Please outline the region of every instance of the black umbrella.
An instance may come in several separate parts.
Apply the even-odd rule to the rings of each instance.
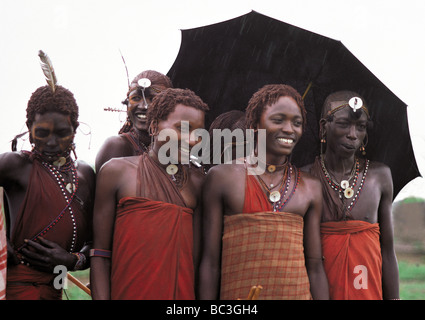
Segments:
[[[207,116],[207,126],[220,114],[233,109],[244,110],[253,93],[266,84],[283,83],[291,85],[303,95],[307,111],[307,125],[304,135],[294,151],[292,162],[300,167],[314,161],[315,156],[319,154],[319,127],[320,111],[327,94],[339,90],[354,90],[364,97],[373,121],[373,128],[369,132],[369,141],[367,147],[367,157],[372,160],[383,162],[391,168],[394,182],[394,197],[411,180],[420,175],[415,159],[409,133],[406,105],[381,82],[339,41],[302,29],[252,11],[242,16],[216,24],[192,29],[182,30],[182,41],[179,53],[168,74],[175,87],[188,88],[194,91],[209,105],[211,110]]]

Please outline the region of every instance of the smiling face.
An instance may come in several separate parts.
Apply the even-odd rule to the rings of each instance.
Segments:
[[[75,132],[71,122],[70,116],[61,113],[53,112],[47,112],[42,114],[37,113],[31,128],[31,140],[35,145],[35,149],[48,161],[55,161],[67,151],[73,141]]]
[[[266,129],[266,151],[268,155],[279,156],[283,155],[287,156],[291,154],[294,147],[301,137],[303,129],[303,116],[300,108],[293,98],[286,96],[278,98],[277,102],[265,108],[262,114],[258,125],[258,129]]]
[[[167,88],[164,86],[158,85],[145,89],[145,95],[147,106],[144,100],[141,87],[137,86],[137,84],[133,84],[128,97],[128,106],[127,113],[130,120],[133,124],[134,128],[140,131],[148,131],[148,125],[146,117],[148,105],[151,104],[153,98],[161,91]]]
[[[155,136],[153,150],[158,154],[159,150],[167,141],[159,141],[157,134],[162,130],[167,129],[171,129],[176,133],[174,142],[178,147],[178,154],[171,154],[170,156],[178,162],[181,163],[183,159],[189,159],[189,154],[191,149],[198,141],[191,138],[193,130],[204,128],[204,121],[205,115],[204,111],[188,106],[181,104],[177,104],[172,112],[169,114],[165,120],[160,120],[152,125],[152,131]],[[184,128],[184,124],[183,121],[189,124],[189,128]],[[189,146],[189,150],[185,148]]]
[[[351,109],[347,106],[339,110],[334,113],[332,121],[327,121],[323,128],[325,129],[327,145],[326,146],[326,152],[330,151],[343,157],[352,157],[360,147],[367,133],[367,128],[368,118],[363,110],[356,110],[362,115],[359,117],[354,117]],[[336,101],[331,103],[331,110],[345,102],[343,101]]]

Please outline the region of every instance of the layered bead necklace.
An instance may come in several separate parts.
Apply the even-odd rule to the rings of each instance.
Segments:
[[[299,179],[300,177],[298,169],[294,168],[290,163],[285,163],[284,173],[280,184],[278,190],[272,191],[275,187],[273,183],[269,187],[261,177],[262,176],[258,175],[259,181],[261,185],[265,190],[267,192],[269,201],[273,204],[273,212],[277,212],[282,210],[294,194],[299,183]],[[295,182],[291,194],[287,196],[291,182],[291,180],[294,170],[295,172]],[[267,165],[268,172],[273,173],[277,169],[272,165]],[[270,166],[273,166],[272,170],[268,170]]]
[[[56,161],[52,163],[47,162],[40,157],[43,167],[53,176],[61,191],[66,203],[65,207],[52,222],[31,239],[34,240],[44,235],[57,224],[62,217],[68,212],[70,216],[72,224],[72,238],[69,252],[71,253],[75,250],[77,235],[77,228],[75,216],[71,206],[71,204],[75,196],[78,189],[78,180],[77,169],[69,154],[65,157],[61,157]],[[71,172],[71,182],[67,183],[63,175]]]
[[[321,163],[321,167],[324,175],[330,187],[337,192],[339,197],[342,202],[344,209],[344,221],[346,218],[346,213],[352,210],[357,201],[363,187],[365,181],[369,166],[369,161],[367,158],[365,161],[365,167],[363,173],[362,178],[357,191],[354,192],[358,179],[360,172],[360,168],[359,159],[356,157],[349,178],[338,183],[334,180],[328,171],[326,167],[324,159],[324,155],[322,154],[320,159]],[[350,204],[346,207],[345,203],[345,199],[352,199]],[[350,185],[350,180],[353,179],[351,186]]]

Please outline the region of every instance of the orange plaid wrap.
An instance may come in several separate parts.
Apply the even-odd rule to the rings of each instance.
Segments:
[[[245,299],[253,285],[261,285],[263,289],[258,299],[281,300],[296,300],[311,299],[309,280],[305,265],[303,245],[303,218],[297,214],[286,213],[260,212],[261,213],[239,214],[224,217],[224,226],[222,255],[221,300]]]

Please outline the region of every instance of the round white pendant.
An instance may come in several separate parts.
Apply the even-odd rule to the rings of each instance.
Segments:
[[[349,187],[347,188],[346,188],[344,192],[344,196],[348,199],[353,197],[354,193],[353,189]]]
[[[66,158],[65,157],[62,157],[58,158],[55,162],[54,160],[53,165],[59,168],[63,166],[66,162]]]
[[[349,182],[346,180],[342,180],[340,186],[341,184],[341,188],[344,189],[348,188],[349,186]]]
[[[270,193],[269,197],[270,201],[274,203],[275,202],[279,201],[281,196],[280,193],[281,192],[275,191],[274,191]]]
[[[167,174],[171,175],[175,175],[178,171],[178,167],[176,166],[177,165],[171,164],[167,166],[166,169]]]

